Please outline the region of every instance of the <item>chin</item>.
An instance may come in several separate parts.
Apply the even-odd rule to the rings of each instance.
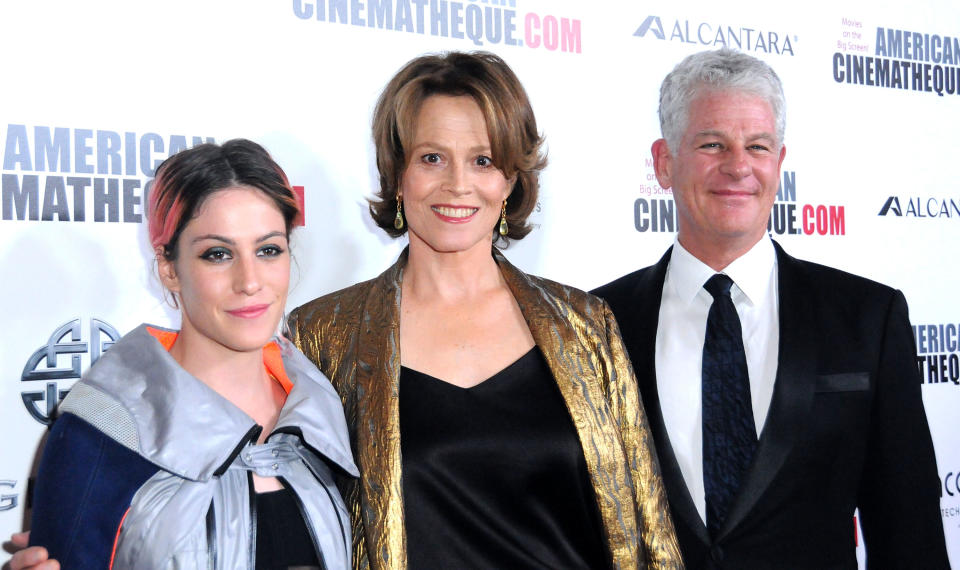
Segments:
[[[264,327],[257,330],[234,330],[227,337],[222,339],[221,344],[233,350],[240,352],[248,352],[262,349],[273,338],[276,333],[277,328],[273,327],[269,329]]]
[[[755,231],[761,225],[757,216],[752,213],[749,214],[745,213],[737,212],[736,215],[729,215],[720,217],[715,227],[722,233],[730,236],[749,234]],[[762,225],[766,228],[766,220]]]
[[[269,342],[273,335],[269,336],[265,337],[234,339],[230,339],[223,342],[222,344],[231,350],[238,352],[250,352],[259,351]]]
[[[423,240],[425,244],[431,249],[439,253],[454,253],[465,252],[478,247],[490,248],[492,244],[492,238],[487,240],[482,237],[478,239],[476,236],[446,236],[446,237],[427,241]]]

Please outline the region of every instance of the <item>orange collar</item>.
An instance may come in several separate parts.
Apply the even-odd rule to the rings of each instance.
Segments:
[[[268,373],[273,378],[278,381],[288,395],[294,384],[290,380],[285,371],[282,360],[282,352],[280,346],[274,341],[272,341],[264,346],[262,352],[263,363]],[[153,328],[148,326],[147,331],[169,352],[178,337],[179,332]]]

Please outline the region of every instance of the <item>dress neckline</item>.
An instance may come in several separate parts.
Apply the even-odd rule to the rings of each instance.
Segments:
[[[509,377],[509,372],[534,356],[538,352],[538,348],[535,344],[532,348],[499,371],[478,383],[468,387],[460,387],[448,381],[414,369],[405,366],[401,366],[401,373],[407,372],[411,377],[421,379],[446,386],[455,391],[474,391],[482,387],[492,383],[496,383],[500,378]]]

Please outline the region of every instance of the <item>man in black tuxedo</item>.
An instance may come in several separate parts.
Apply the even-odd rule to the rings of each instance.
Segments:
[[[661,88],[660,117],[663,137],[652,145],[656,175],[662,188],[672,188],[678,214],[678,239],[656,265],[635,272],[593,291],[611,305],[632,360],[655,440],[678,537],[688,568],[856,568],[854,510],[858,508],[870,568],[949,568],[939,507],[939,481],[932,443],[921,398],[921,385],[905,299],[898,290],[844,272],[793,258],[766,235],[784,156],[784,97],[779,78],[767,64],[745,54],[725,49],[689,56],[666,77]]]

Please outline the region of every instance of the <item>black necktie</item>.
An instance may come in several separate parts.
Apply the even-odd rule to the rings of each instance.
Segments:
[[[732,499],[738,491],[741,479],[751,460],[757,444],[757,436],[751,401],[750,389],[740,321],[730,295],[732,280],[725,275],[716,274],[707,281],[704,287],[714,298],[708,314],[702,362],[702,423],[704,484],[706,500],[707,528],[711,537],[716,537],[725,518]]]

